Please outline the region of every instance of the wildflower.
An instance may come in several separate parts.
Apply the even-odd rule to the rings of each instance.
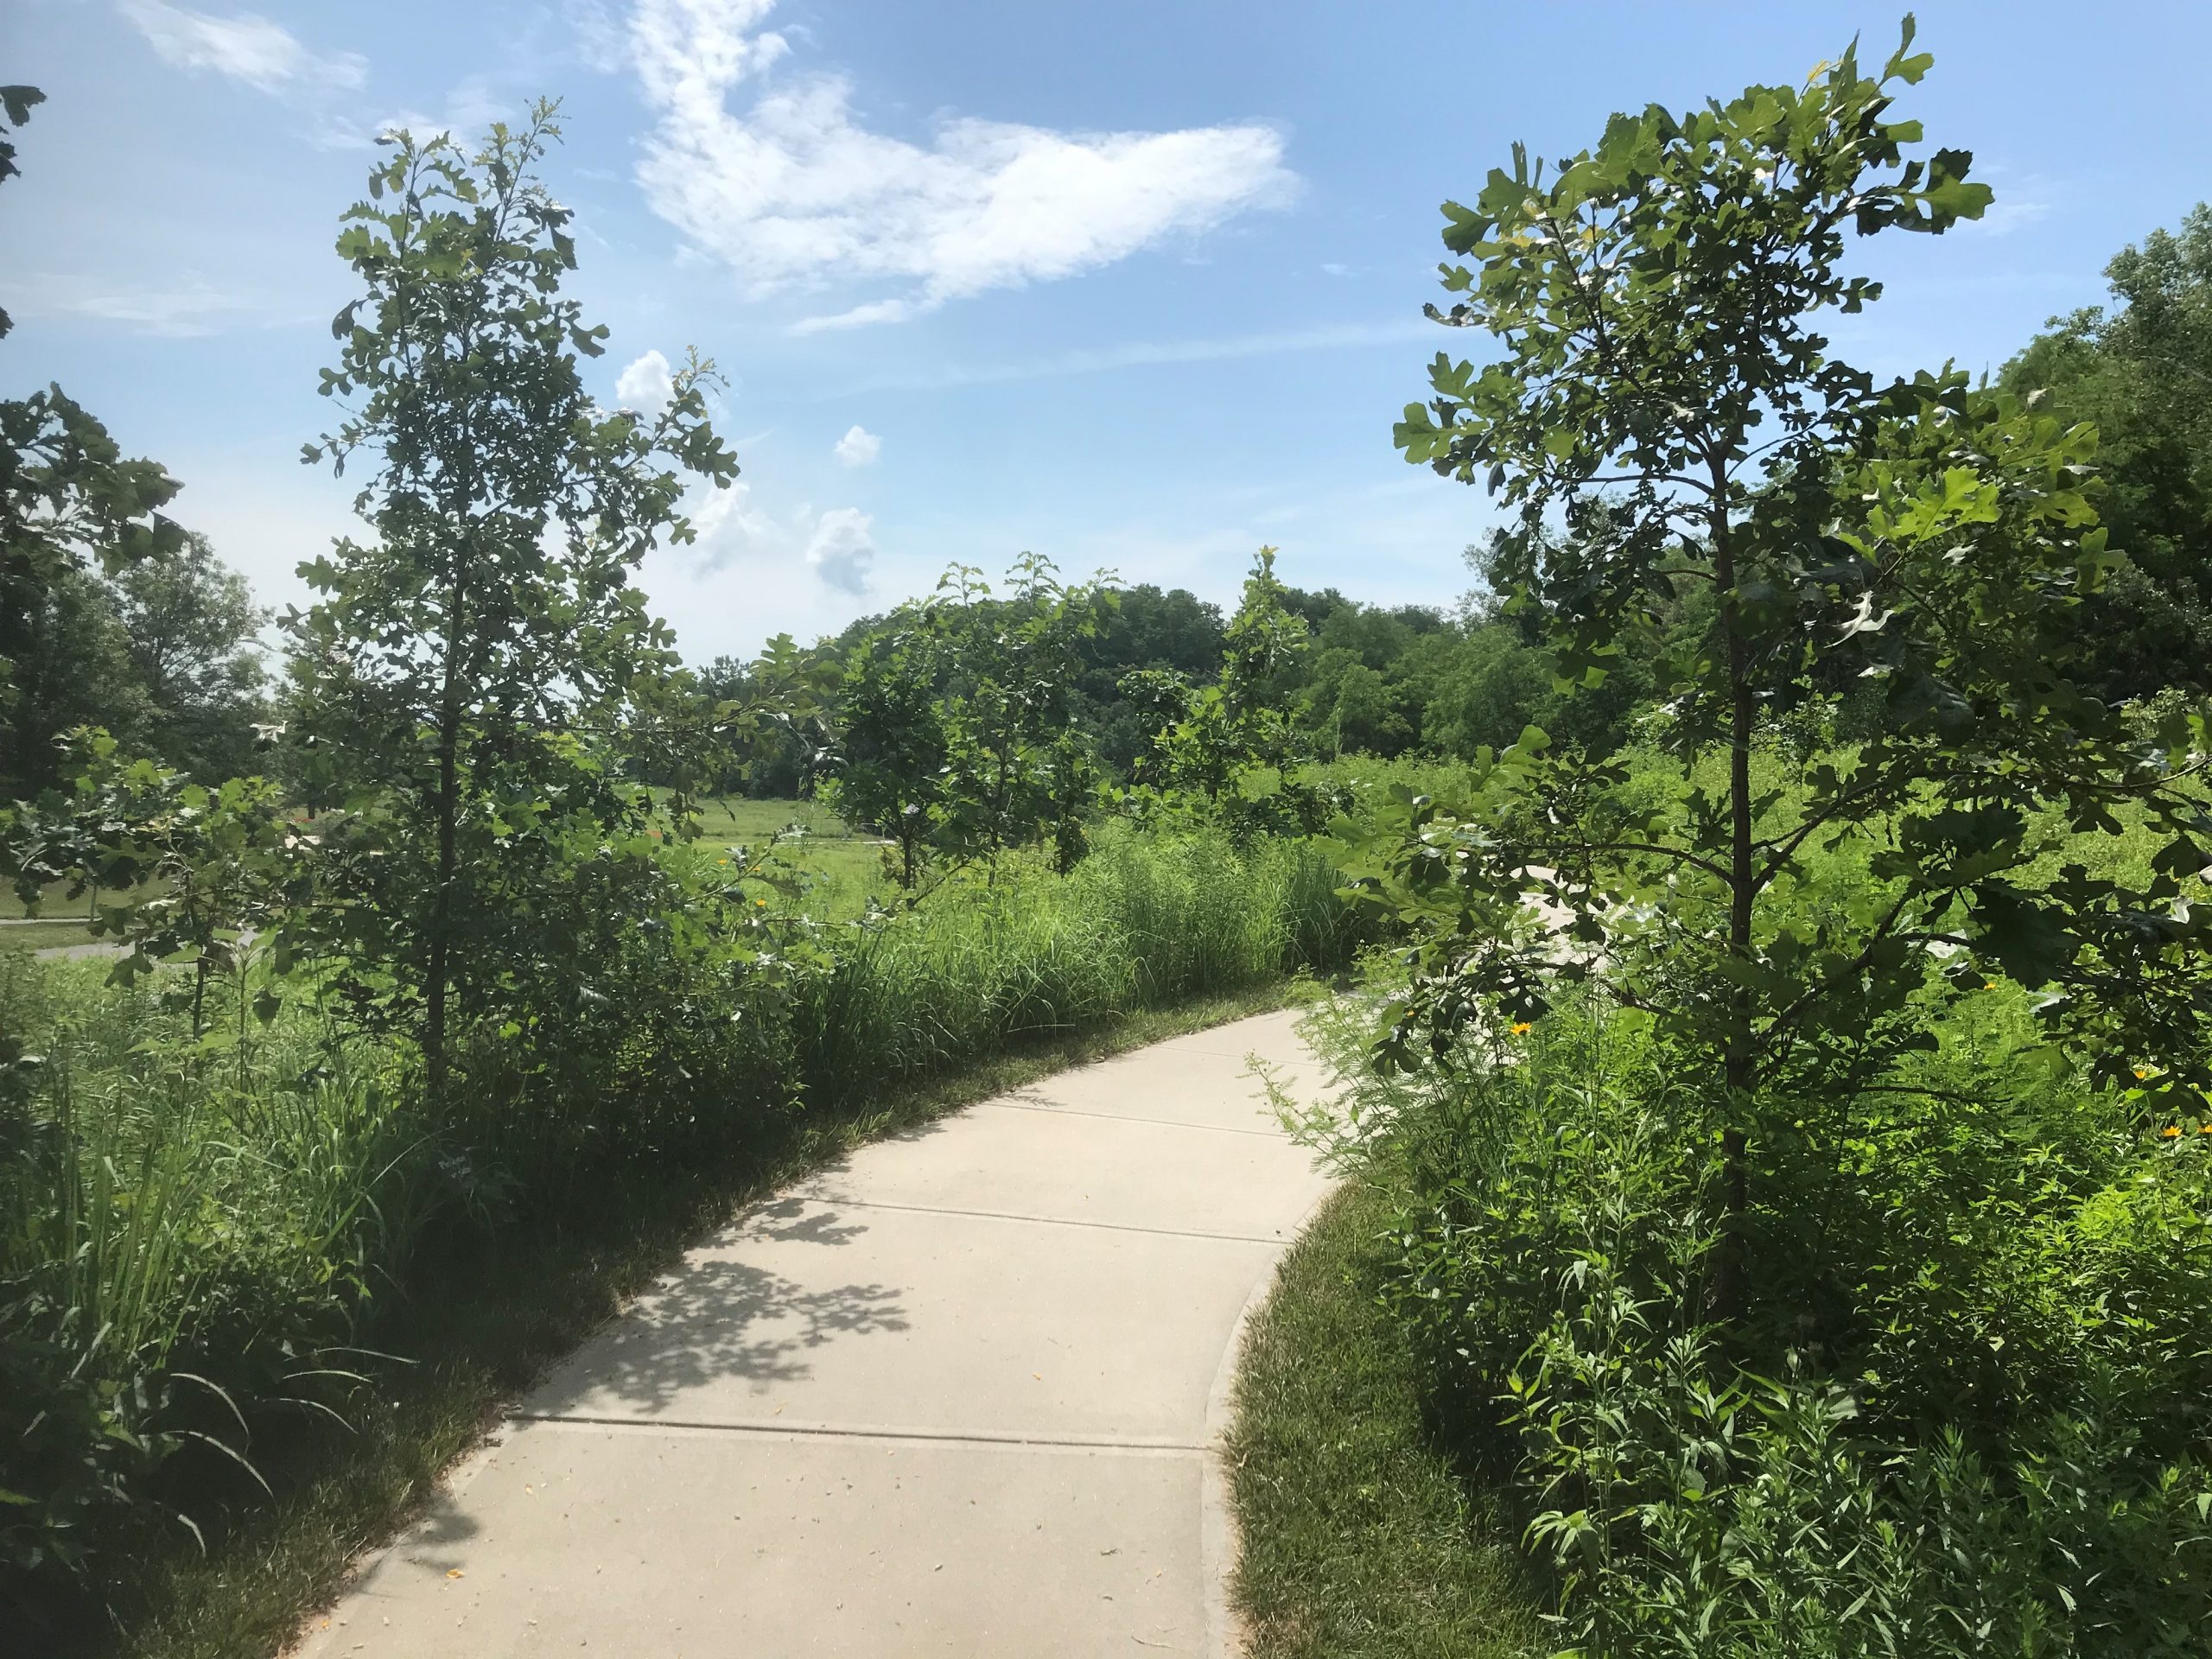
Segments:
[[[1514,1022],[1510,1027],[1511,1034],[1516,1036],[1525,1035],[1532,1030],[1532,1023],[1525,1020]]]
[[[721,866],[727,866],[730,861],[727,858],[723,858],[717,861],[718,864]]]
[[[1993,981],[1986,981],[1983,988],[1986,990],[1993,990],[1997,988],[1997,982]]]
[[[2198,1132],[2201,1135],[2212,1135],[2212,1122],[2200,1125]]]
[[[2161,1138],[2171,1140],[2178,1138],[2181,1132],[2177,1126],[2169,1125],[2160,1131]]]
[[[753,901],[755,908],[763,908],[766,907],[767,901],[764,899],[757,899]]]
[[[2150,1074],[2149,1070],[2144,1067],[2137,1067],[2133,1069],[2134,1077],[2139,1080],[2146,1080]]]

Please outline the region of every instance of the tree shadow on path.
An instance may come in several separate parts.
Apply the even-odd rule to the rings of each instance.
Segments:
[[[531,1416],[662,1414],[685,1392],[734,1382],[752,1396],[810,1375],[810,1353],[841,1338],[905,1331],[908,1325],[897,1288],[880,1284],[807,1282],[772,1265],[809,1246],[833,1249],[850,1243],[868,1230],[830,1205],[788,1197],[751,1211],[737,1227],[695,1253],[556,1370],[525,1408]]]

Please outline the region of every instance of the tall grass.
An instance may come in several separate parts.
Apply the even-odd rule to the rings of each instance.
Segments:
[[[800,1072],[809,1087],[837,1095],[959,1065],[1039,1037],[1097,1026],[1126,1013],[1249,985],[1301,966],[1332,969],[1351,959],[1357,923],[1336,893],[1337,878],[1326,858],[1308,842],[1272,842],[1241,850],[1214,836],[1162,841],[1109,829],[1091,856],[1065,877],[1039,861],[1004,863],[990,880],[964,880],[936,891],[913,925],[853,924],[830,971],[811,985],[798,1020]]]
[[[110,988],[102,963],[35,963],[18,956],[0,961],[0,988],[11,1027],[35,1037],[0,1113],[0,1568],[22,1577],[85,1567],[94,1525],[112,1510],[195,1525],[171,1460],[211,1460],[251,1480],[254,1425],[283,1414],[331,1414],[355,1376],[340,1359],[376,1286],[403,1269],[412,1236],[436,1204],[427,1195],[429,1138],[394,1083],[305,1007],[239,1039],[226,1021],[217,1041],[196,1041],[171,987]]]
[[[219,1014],[197,1039],[176,984],[107,985],[105,964],[0,957],[0,1010],[36,1061],[0,1073],[0,1603],[70,1568],[95,1584],[145,1526],[195,1527],[213,1491],[230,1508],[250,1498],[266,1445],[296,1449],[373,1385],[385,1310],[436,1289],[410,1273],[527,1223],[565,1223],[620,1182],[630,1196],[787,1135],[809,1110],[852,1110],[881,1090],[1154,1009],[1349,961],[1357,934],[1325,856],[1306,843],[1154,839],[1108,828],[1093,855],[1066,876],[1018,856],[886,919],[785,919],[787,938],[823,945],[810,970],[763,996],[725,958],[639,944],[627,965],[607,965],[623,943],[591,944],[614,995],[520,1039],[490,1030],[470,1039],[471,1097],[433,1116],[404,1045],[361,1039],[319,1011],[313,975],[274,986],[252,974],[219,984]],[[270,988],[285,994],[273,1022],[252,1017],[254,998]]]

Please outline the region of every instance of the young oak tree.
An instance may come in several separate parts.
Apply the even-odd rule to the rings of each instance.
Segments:
[[[1083,644],[1095,637],[1116,601],[1104,578],[1068,586],[1048,559],[1025,553],[1008,572],[1009,592],[998,597],[976,567],[952,566],[929,600],[902,605],[855,640],[847,659],[840,695],[839,772],[829,791],[835,810],[893,841],[900,885],[912,891],[931,855],[960,865],[985,861],[995,876],[999,855],[1017,847],[1049,841],[1062,870],[1072,868],[1088,848],[1084,822],[1099,793],[1098,772],[1090,741],[1073,718]]]
[[[1244,584],[1239,607],[1224,631],[1221,667],[1212,682],[1195,685],[1169,671],[1142,671],[1124,677],[1122,690],[1147,710],[1153,727],[1149,745],[1138,754],[1128,806],[1139,817],[1179,812],[1217,819],[1236,837],[1271,832],[1303,833],[1318,813],[1319,795],[1289,779],[1291,769],[1309,754],[1287,712],[1287,683],[1310,646],[1306,618],[1290,608],[1274,568],[1277,549],[1262,546]]]
[[[1038,841],[1050,842],[1061,870],[1071,868],[1088,850],[1084,821],[1099,792],[1099,777],[1088,741],[1075,724],[1071,694],[1081,668],[1079,650],[1116,601],[1105,577],[1071,585],[1062,582],[1051,560],[1025,552],[1008,570],[1007,597],[996,599],[977,568],[955,565],[941,581],[934,608],[945,642],[941,689],[946,744],[942,789],[935,810],[938,844],[956,860],[988,860],[994,877],[1002,852]]]
[[[855,642],[845,663],[841,686],[837,771],[824,792],[832,809],[852,823],[869,827],[894,843],[899,885],[910,893],[917,887],[938,822],[950,741],[938,692],[944,649],[939,619],[930,605],[909,601],[900,606]]]
[[[599,408],[585,388],[578,360],[602,349],[560,283],[576,264],[569,216],[539,181],[536,167],[559,135],[554,104],[540,102],[518,129],[499,124],[473,156],[449,139],[387,135],[392,154],[370,176],[370,196],[346,212],[337,248],[366,289],[333,323],[340,358],[321,384],[346,415],[303,459],[371,468],[355,505],[372,532],[301,567],[322,599],[290,618],[294,708],[320,766],[346,786],[348,811],[331,836],[319,925],[352,963],[357,1005],[382,1020],[416,1026],[432,1093],[446,1088],[453,1005],[486,1013],[503,982],[563,949],[536,920],[549,900],[567,829],[599,830],[584,839],[614,848],[645,845],[649,798],[614,778],[606,741],[632,698],[675,665],[670,630],[650,614],[631,575],[659,536],[689,541],[691,528],[676,512],[690,472],[726,486],[738,468],[706,417],[712,365],[692,357],[657,416]]]
[[[1989,202],[1961,150],[1906,161],[1921,124],[1891,114],[1892,92],[1928,69],[1905,41],[1875,77],[1849,51],[1797,86],[1762,86],[1678,117],[1659,108],[1613,118],[1599,145],[1549,170],[1519,149],[1471,207],[1446,204],[1445,288],[1461,297],[1432,319],[1491,334],[1497,356],[1484,365],[1437,357],[1430,403],[1408,406],[1395,435],[1408,461],[1491,489],[1522,514],[1520,603],[1540,607],[1565,677],[1589,687],[1631,638],[1652,653],[1668,716],[1654,741],[1674,765],[1666,792],[1530,729],[1453,805],[1401,794],[1364,853],[1362,874],[1414,927],[1419,968],[1386,1057],[1410,1065],[1416,1037],[1447,1058],[1470,1019],[1535,1017],[1558,981],[1586,982],[1652,1019],[1688,1077],[1705,1079],[1724,1152],[1726,1229],[1710,1296],[1725,1315],[1743,1306],[1755,1151],[1808,1100],[1844,1135],[1853,1101],[1889,1085],[1906,1054],[1929,1046],[1924,997],[1975,990],[2000,974],[2041,991],[2049,1019],[2088,1038],[2104,1077],[2155,1058],[2174,1078],[2201,1083],[2205,995],[2191,902],[2212,825],[2180,784],[2202,721],[2176,719],[2148,746],[2075,681],[2088,644],[2074,626],[2079,603],[2115,567],[2092,510],[2094,437],[1948,372],[1884,386],[1833,355],[1816,319],[1876,300],[1879,284],[1838,270],[1851,237],[1943,231]],[[2071,833],[2115,830],[2125,803],[2159,839],[2156,874],[2137,885],[2075,868],[2039,882],[2027,867]],[[1877,699],[1864,740],[1791,747],[1792,734],[1827,734],[1849,687]],[[1662,642],[1656,620],[1679,592],[1707,588],[1709,626]]]

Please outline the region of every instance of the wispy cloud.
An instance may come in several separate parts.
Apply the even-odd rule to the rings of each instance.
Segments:
[[[366,82],[366,59],[352,52],[324,54],[309,49],[280,23],[249,12],[222,17],[159,0],[121,0],[120,9],[164,60],[190,72],[210,70],[281,98],[361,87]]]
[[[757,295],[870,280],[896,290],[802,322],[802,330],[896,321],[993,289],[1061,278],[1117,261],[1175,235],[1203,232],[1245,210],[1286,203],[1300,182],[1282,164],[1282,135],[1266,124],[1222,125],[1158,133],[1082,133],[966,118],[945,120],[928,147],[870,131],[853,116],[849,82],[834,74],[802,74],[766,84],[741,112],[732,100],[747,81],[760,82],[791,52],[787,35],[762,29],[776,0],[636,0],[626,32],[632,64],[658,120],[638,170],[649,204],[698,251],[730,266]]]
[[[74,318],[122,326],[143,334],[173,338],[204,337],[244,322],[260,327],[293,326],[316,320],[312,311],[270,295],[218,287],[200,277],[187,277],[168,286],[107,287],[83,278],[49,274],[29,276],[12,287],[10,306],[23,316]]]
[[[1986,163],[1980,170],[1994,189],[1995,199],[1979,220],[1963,221],[1961,231],[1988,236],[2004,236],[2047,218],[2054,208],[2054,200],[2065,194],[2062,181],[2040,173],[2019,174],[2000,162]]]
[[[1325,324],[1297,329],[1211,338],[1160,341],[1134,341],[1109,346],[1085,348],[997,364],[958,365],[875,378],[823,392],[822,400],[878,391],[930,390],[1106,372],[1144,366],[1195,363],[1311,351],[1347,349],[1436,340],[1441,329],[1424,318],[1414,317],[1388,321]],[[1466,349],[1463,336],[1458,349]]]
[[[479,73],[465,77],[448,91],[441,111],[434,113],[409,108],[395,111],[355,130],[360,142],[371,142],[379,133],[392,130],[408,130],[424,138],[439,132],[449,132],[464,141],[472,139],[494,121],[514,114],[518,102],[499,91],[489,76]]]
[[[448,89],[439,111],[404,107],[366,120],[358,113],[369,69],[367,59],[352,51],[319,52],[310,48],[283,25],[251,12],[224,16],[193,10],[165,0],[118,0],[118,8],[166,62],[190,73],[212,72],[257,89],[308,118],[306,138],[322,149],[367,148],[384,130],[408,128],[425,136],[444,130],[467,137],[516,106],[489,74],[467,75]]]
[[[1980,219],[1965,222],[1961,228],[1978,231],[1985,235],[2001,236],[2042,219],[2053,210],[2050,201],[2032,197],[2017,196],[1996,200],[1986,209]]]

